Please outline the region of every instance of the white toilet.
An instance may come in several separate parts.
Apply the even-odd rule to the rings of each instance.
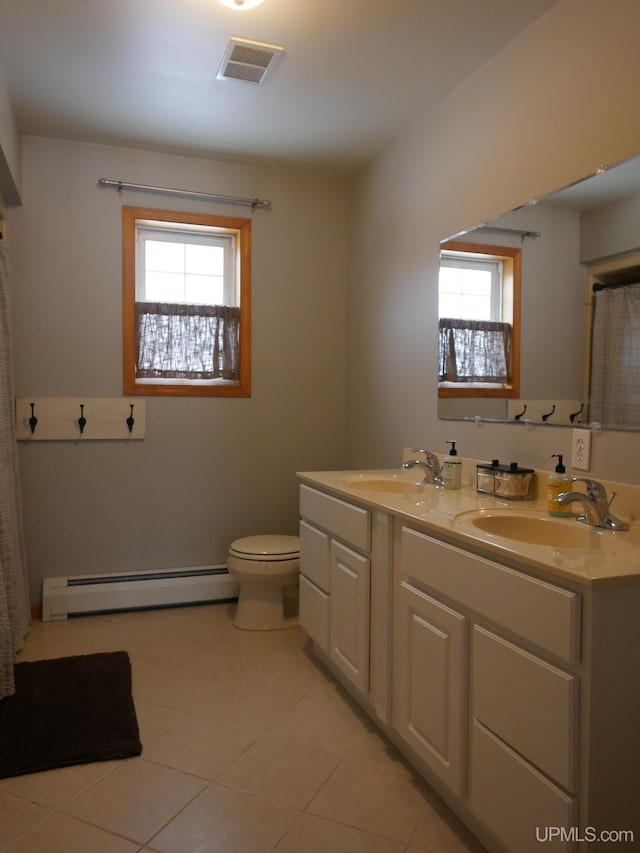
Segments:
[[[248,630],[273,630],[287,628],[298,624],[297,618],[285,616],[285,599],[297,595],[299,572],[299,537],[282,535],[260,535],[242,538],[231,542],[227,564],[230,573],[239,584],[239,596],[234,621],[236,627]]]

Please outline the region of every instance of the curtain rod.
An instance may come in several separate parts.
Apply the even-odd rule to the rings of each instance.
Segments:
[[[626,281],[607,283],[593,283],[592,288],[593,293],[599,292],[603,290],[608,290],[615,289],[623,287],[637,287],[640,283],[634,280],[630,280],[625,282]]]
[[[216,201],[240,205],[250,206],[254,209],[258,208],[271,210],[271,201],[254,198],[254,199],[222,195],[154,186],[132,183],[104,178],[100,178],[98,181],[99,186],[113,187],[120,191],[125,190],[141,190],[155,192],[164,194],[195,198],[202,200]]]
[[[537,238],[541,236],[541,232],[537,231],[523,230],[486,225],[481,225],[475,230],[495,233],[499,233],[507,235],[511,235],[520,236],[523,241],[526,238]]]

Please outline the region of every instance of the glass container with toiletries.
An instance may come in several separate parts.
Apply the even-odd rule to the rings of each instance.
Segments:
[[[508,464],[500,464],[499,460],[495,459],[490,463],[477,464],[476,491],[509,500],[528,500],[533,499],[534,469],[520,467],[516,461]]]

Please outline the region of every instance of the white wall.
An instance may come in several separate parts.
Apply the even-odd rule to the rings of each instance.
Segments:
[[[552,452],[569,453],[570,431],[563,428],[477,425],[437,420],[437,281],[439,240],[594,172],[601,163],[614,164],[640,152],[640,114],[636,105],[640,66],[640,6],[636,0],[613,0],[605,9],[598,0],[563,0],[398,139],[359,179],[352,201],[352,246],[348,338],[348,459],[351,467],[398,465],[402,446],[419,446],[444,451],[446,439],[457,439],[460,452],[466,456],[512,460],[548,471]],[[639,435],[607,432],[594,436],[591,472],[604,478],[640,483]],[[540,349],[557,348],[557,367],[562,370],[562,341],[540,337]]]
[[[640,246],[640,195],[636,195],[584,213],[581,218],[581,258],[585,263],[619,254],[637,253]]]
[[[345,322],[347,193],[342,183],[322,175],[31,137],[25,137],[23,149],[23,206],[10,211],[17,396],[114,396],[122,394],[121,251],[121,205],[126,204],[251,217],[253,221],[252,341],[253,394],[250,399],[147,398],[147,439],[141,442],[35,443],[20,445],[27,546],[34,602],[39,599],[41,577],[224,562],[229,543],[235,537],[263,532],[297,532],[297,470],[344,467],[345,403]],[[99,177],[272,200],[270,213],[141,193],[123,193],[96,186]]]

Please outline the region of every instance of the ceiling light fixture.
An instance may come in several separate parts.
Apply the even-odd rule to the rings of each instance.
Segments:
[[[244,10],[254,8],[261,4],[264,0],[217,0],[223,5],[236,10]]]

